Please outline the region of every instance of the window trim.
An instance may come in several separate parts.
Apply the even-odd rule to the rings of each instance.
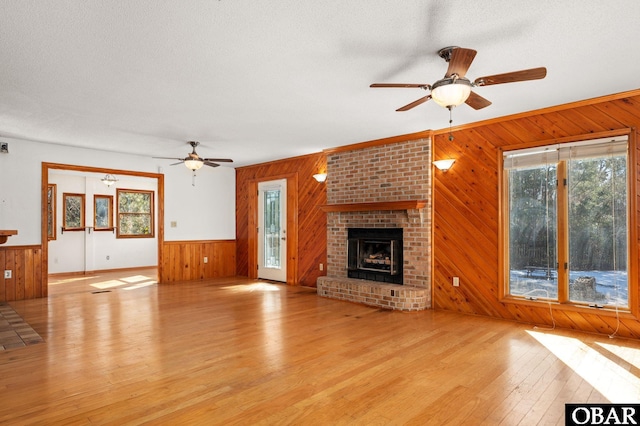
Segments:
[[[93,227],[95,231],[114,231],[113,220],[113,195],[94,194],[94,204],[93,202],[94,210],[94,220]],[[108,211],[108,225],[105,227],[98,226],[97,205],[99,199],[107,199]]]
[[[71,231],[83,231],[86,229],[85,222],[85,194],[77,193],[63,193],[63,223],[62,230],[66,232]],[[81,199],[80,208],[80,227],[71,227],[67,226],[67,199],[73,197],[78,197]]]
[[[50,183],[47,188],[47,204],[46,208],[47,216],[47,240],[52,241],[57,239],[57,224],[56,219],[57,213],[56,209],[57,185]]]
[[[620,129],[611,131],[564,138],[541,142],[542,141],[501,147],[497,149],[499,209],[498,248],[499,257],[498,262],[498,297],[500,302],[535,307],[543,306],[547,309],[556,309],[597,313],[597,315],[627,317],[637,319],[640,313],[638,300],[640,288],[637,284],[632,284],[638,282],[638,219],[637,187],[638,179],[638,149],[635,129]],[[617,137],[627,137],[627,161],[628,167],[627,176],[628,244],[628,262],[627,266],[628,292],[628,308],[614,307],[598,308],[584,304],[569,301],[567,296],[563,302],[550,299],[531,300],[526,298],[509,294],[509,264],[508,260],[509,248],[509,235],[507,229],[509,222],[509,188],[506,182],[508,175],[504,167],[504,156],[505,152],[523,149],[536,149],[548,147],[553,145],[591,141],[601,138],[611,139]],[[559,292],[565,287],[568,294],[568,286],[559,285]]]
[[[155,238],[155,209],[154,192],[153,190],[131,189],[117,188],[116,191],[117,217],[116,238]],[[120,212],[120,193],[140,193],[149,194],[150,198],[150,209],[149,213],[145,213],[135,212],[137,213]],[[150,219],[149,232],[148,234],[125,234],[121,233],[122,226],[120,222],[122,215],[148,215]]]

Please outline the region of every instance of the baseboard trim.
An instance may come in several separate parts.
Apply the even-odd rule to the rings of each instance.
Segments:
[[[90,275],[100,273],[123,272],[141,270],[153,268],[157,268],[157,265],[152,265],[148,266],[143,266],[123,268],[105,269],[99,270],[83,271],[65,272],[48,274],[49,277],[64,276],[77,276]]]

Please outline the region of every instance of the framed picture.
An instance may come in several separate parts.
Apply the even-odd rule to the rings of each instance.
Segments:
[[[71,231],[84,230],[85,228],[84,222],[85,212],[84,206],[85,206],[85,194],[65,193],[63,195],[63,231]]]

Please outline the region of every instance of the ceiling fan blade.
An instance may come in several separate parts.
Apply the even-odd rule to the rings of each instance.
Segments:
[[[421,98],[406,105],[402,107],[397,109],[396,111],[401,112],[409,110],[431,99],[431,95],[427,95],[427,96]]]
[[[212,167],[219,167],[219,164],[214,163],[206,161],[204,161],[204,165],[206,165]]]
[[[228,162],[230,163],[234,161],[231,159],[212,158],[211,158],[204,158],[203,161],[208,162]]]
[[[183,159],[175,157],[153,157],[151,158],[158,159],[162,159],[179,160],[183,160]]]
[[[477,78],[474,82],[475,85],[482,86],[515,82],[533,80],[538,79],[542,79],[546,77],[547,71],[545,67],[539,67],[530,69],[483,77]]]
[[[185,161],[181,161],[179,162],[178,162],[170,164],[170,166],[178,165],[179,164],[183,164],[184,162]]]
[[[484,108],[492,104],[491,103],[491,102],[479,95],[472,91],[471,91],[469,96],[465,102],[468,105],[473,108],[477,110]]]
[[[425,90],[430,88],[430,84],[419,84],[397,83],[375,83],[370,85],[371,88],[421,88],[425,89]]]
[[[477,51],[472,49],[462,48],[456,48],[451,51],[451,55],[447,72],[445,77],[450,77],[454,74],[461,78],[465,76],[472,62],[476,55]]]

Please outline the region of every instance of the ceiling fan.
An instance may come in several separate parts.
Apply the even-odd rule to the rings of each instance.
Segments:
[[[450,64],[444,77],[432,84],[379,83],[370,84],[371,88],[418,88],[430,91],[430,94],[397,109],[396,111],[407,111],[433,98],[437,104],[450,110],[454,107],[464,103],[477,110],[487,107],[492,103],[470,89],[476,87],[539,79],[545,78],[547,71],[545,67],[541,67],[506,73],[480,77],[473,81],[469,80],[465,76],[476,54],[476,50],[454,46],[449,46],[439,50],[437,54]]]
[[[212,167],[217,167],[219,166],[218,162],[234,162],[230,159],[212,158],[203,158],[199,156],[196,152],[196,148],[200,143],[196,141],[189,141],[188,143],[192,148],[192,152],[188,154],[188,156],[184,158],[164,157],[152,157],[159,159],[175,159],[180,161],[170,165],[175,165],[179,164],[184,163],[186,167],[195,172],[195,171],[199,169],[205,165]]]

